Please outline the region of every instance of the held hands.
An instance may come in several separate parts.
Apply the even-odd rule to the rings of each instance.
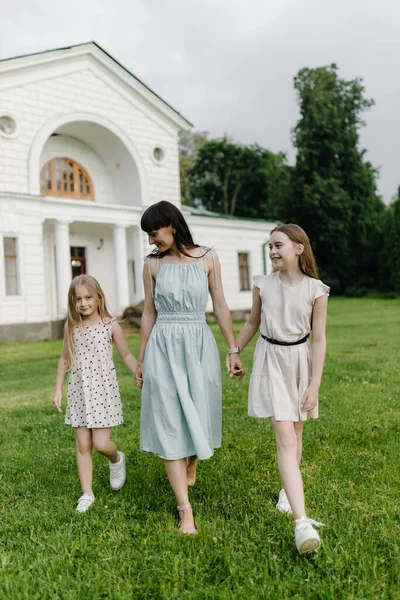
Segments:
[[[318,396],[319,386],[311,384],[305,392],[301,406],[301,410],[304,412],[311,412],[316,406],[318,402]]]
[[[143,361],[138,360],[137,363],[137,367],[135,373],[135,380],[137,387],[142,388],[143,384]]]
[[[245,373],[242,362],[238,353],[233,354],[226,354],[226,367],[231,377],[234,376],[238,376],[240,381],[242,380],[245,375]]]
[[[58,412],[61,413],[62,413],[61,405],[62,401],[62,391],[60,390],[56,390],[54,394],[53,401],[53,405]]]

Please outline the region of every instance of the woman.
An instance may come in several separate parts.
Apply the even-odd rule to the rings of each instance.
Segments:
[[[195,244],[187,224],[181,212],[171,203],[163,201],[148,208],[142,216],[141,227],[148,235],[150,243],[158,248],[147,258],[143,272],[145,299],[141,327],[141,341],[136,378],[139,388],[143,377],[141,424],[141,450],[163,457],[168,479],[177,499],[181,531],[186,534],[197,534],[188,495],[188,486],[193,485],[196,477],[197,459],[208,459],[221,444],[222,398],[220,361],[216,342],[206,323],[205,314],[209,291],[212,298],[215,317],[228,345],[230,374],[243,377],[244,373],[238,350],[234,345],[231,316],[223,294],[220,265],[217,257],[212,250]]]

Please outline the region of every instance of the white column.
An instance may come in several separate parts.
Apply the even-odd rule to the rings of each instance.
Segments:
[[[114,225],[114,255],[116,279],[116,300],[117,314],[122,315],[123,311],[129,304],[129,291],[128,268],[126,234],[126,227],[122,225]]]
[[[68,291],[71,280],[71,267],[70,252],[69,229],[69,221],[58,221],[57,219],[55,229],[56,253],[56,269],[57,291],[58,317],[61,318],[65,317],[67,311]]]

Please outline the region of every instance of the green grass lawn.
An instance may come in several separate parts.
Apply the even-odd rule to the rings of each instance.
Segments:
[[[103,457],[95,456],[94,489],[97,501],[87,514],[78,515],[74,506],[81,492],[76,468],[73,431],[52,408],[52,395],[61,341],[0,346],[0,600],[94,599],[286,599],[400,599],[400,300],[329,299],[328,353],[320,399],[320,419],[305,426],[303,473],[309,515],[327,524],[321,529],[322,547],[317,555],[305,558],[296,554],[291,517],[275,511],[279,485],[273,436],[269,422],[246,417],[248,376],[242,384],[224,374],[223,445],[211,460],[201,463],[196,486],[190,493],[200,535],[186,538],[177,532],[176,505],[159,458],[139,453],[140,393],[118,356],[116,363],[124,406],[125,424],[113,432],[113,438],[128,457],[128,480],[122,491],[111,493],[108,482],[108,465]],[[252,362],[253,342],[242,354],[249,375]],[[128,340],[134,354],[138,351],[137,337]],[[220,333],[214,328],[223,358],[224,346]]]

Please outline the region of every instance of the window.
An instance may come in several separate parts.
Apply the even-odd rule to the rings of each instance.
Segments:
[[[164,153],[163,149],[159,147],[155,147],[153,153],[156,160],[156,161],[161,162],[164,160]]]
[[[11,116],[7,115],[1,115],[0,113],[0,134],[4,137],[14,137],[17,131],[17,127],[16,122]]]
[[[165,150],[160,146],[155,146],[152,152],[152,156],[153,160],[157,165],[161,165],[164,163],[165,159]]]
[[[6,237],[3,241],[4,243],[4,256],[5,278],[5,292],[7,296],[12,295],[19,295],[18,282],[17,253],[17,238]]]
[[[86,258],[85,247],[70,247],[71,260],[72,278],[77,276],[86,274]]]
[[[93,186],[89,176],[83,167],[71,159],[65,158],[54,158],[46,163],[41,171],[41,195],[91,200],[94,200],[93,190]]]
[[[249,253],[238,253],[239,273],[240,287],[240,291],[245,291],[250,290],[250,283],[249,260]]]

